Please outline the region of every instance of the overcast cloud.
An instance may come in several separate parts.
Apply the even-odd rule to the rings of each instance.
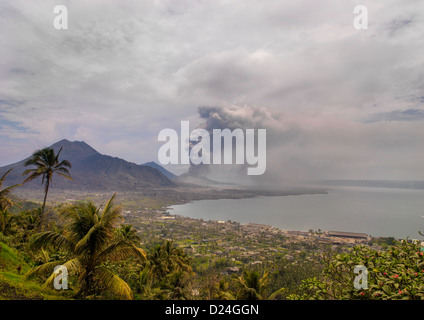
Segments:
[[[424,38],[424,12],[421,0],[307,1],[180,0],[176,1],[36,1],[0,0],[0,166],[23,159],[37,149],[62,139],[83,140],[100,152],[138,163],[157,160],[157,134],[164,128],[178,129],[182,120],[190,120],[192,128],[208,120],[210,110],[225,117],[226,121],[239,121],[243,126],[268,129],[267,177],[279,181],[295,181],[301,179],[424,179]],[[66,5],[69,13],[69,30],[53,29],[53,7],[59,4]],[[367,6],[369,13],[369,30],[355,30],[353,8],[359,4]],[[187,167],[168,167],[177,173]]]

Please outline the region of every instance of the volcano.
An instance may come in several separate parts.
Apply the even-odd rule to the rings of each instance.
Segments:
[[[56,188],[86,190],[99,190],[103,191],[110,190],[120,191],[135,190],[146,188],[172,187],[177,185],[171,179],[161,172],[160,168],[154,167],[150,165],[140,165],[123,160],[119,158],[101,154],[93,148],[83,141],[71,141],[64,139],[49,146],[57,152],[62,148],[58,161],[67,160],[71,162],[72,167],[69,171],[74,181],[70,181],[59,176],[54,176],[52,185]],[[4,184],[7,185],[22,183],[25,178],[22,174],[27,169],[31,168],[31,166],[25,168],[24,164],[31,156],[18,162],[0,168],[0,176],[12,167],[13,169],[8,175]],[[41,178],[26,183],[23,187],[30,188],[40,187],[41,182]]]

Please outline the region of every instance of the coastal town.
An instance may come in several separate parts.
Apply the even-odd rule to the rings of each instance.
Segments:
[[[123,219],[122,223],[133,225],[142,240],[141,245],[147,250],[166,241],[171,241],[177,246],[183,249],[192,262],[193,271],[199,274],[208,274],[212,269],[223,275],[239,274],[245,268],[253,268],[263,271],[271,269],[277,270],[280,266],[291,266],[300,270],[308,270],[311,265],[318,270],[323,264],[323,257],[329,254],[351,252],[355,246],[365,246],[375,250],[381,250],[395,239],[390,237],[384,238],[372,237],[367,234],[336,230],[286,230],[271,225],[252,223],[242,223],[230,220],[206,220],[192,218],[172,213],[171,206],[196,200],[197,194],[186,194],[184,198],[179,198],[179,193],[172,193],[173,197],[166,197],[156,189],[149,193],[123,192],[118,194]],[[81,191],[74,191],[65,193],[53,191],[51,195],[53,205],[78,203],[82,196]],[[105,202],[110,194],[106,192],[99,192],[85,195],[99,205]],[[32,199],[32,192],[25,189],[25,198]]]
[[[215,263],[221,263],[227,265],[226,272],[238,272],[240,267],[248,265],[265,265],[270,261],[274,261],[277,256],[295,264],[300,260],[313,262],[319,260],[322,254],[328,251],[344,252],[349,251],[352,247],[360,245],[369,246],[373,249],[380,250],[381,246],[372,242],[372,238],[368,234],[336,231],[309,230],[308,232],[302,231],[283,230],[273,226],[261,224],[249,223],[242,224],[235,221],[222,221],[195,219],[171,214],[165,210],[143,210],[138,211],[124,210],[123,214],[127,223],[132,224],[139,232],[145,244],[158,243],[164,240],[169,240],[182,247],[200,269],[206,269]]]
[[[196,199],[197,194],[186,194],[184,198],[178,198],[179,193],[171,193],[174,197],[165,197],[158,191],[151,191],[150,193],[122,192],[118,194],[125,223],[133,225],[138,231],[146,247],[168,239],[183,248],[186,252],[197,264],[204,268],[219,261],[223,262],[235,271],[237,266],[249,264],[263,264],[278,257],[282,257],[286,260],[295,262],[302,258],[311,261],[315,261],[325,252],[329,251],[346,252],[359,245],[368,246],[372,249],[381,250],[379,238],[362,233],[333,230],[286,230],[271,225],[251,223],[241,223],[236,221],[202,220],[173,214],[169,207],[178,204],[183,204]],[[51,196],[53,204],[68,203],[75,203],[83,197],[80,191],[69,191],[66,195],[59,191],[53,191]],[[91,199],[100,204],[104,202],[111,194],[103,192],[89,194],[87,198]],[[21,195],[30,200],[37,195],[31,190],[27,190]],[[18,190],[19,196],[22,191]]]

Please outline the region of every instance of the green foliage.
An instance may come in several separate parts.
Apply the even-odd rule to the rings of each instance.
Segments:
[[[200,276],[198,280],[200,284],[199,297],[200,299],[211,300],[236,300],[235,293],[236,289],[237,289],[236,285],[231,277],[217,272],[218,271],[214,269],[210,269],[201,276]]]
[[[397,242],[391,237],[374,239],[367,244],[383,247],[383,252],[363,246],[355,247],[347,254],[341,246],[321,258],[309,252],[323,248],[314,243],[294,243],[280,244],[273,255],[260,255],[260,264],[253,266],[246,265],[253,260],[245,256],[237,256],[238,252],[222,250],[216,236],[202,243],[206,236],[203,231],[194,234],[182,245],[196,252],[194,264],[185,252],[171,241],[161,241],[167,235],[173,235],[165,223],[159,236],[150,237],[149,230],[142,236],[146,246],[150,248],[147,255],[139,246],[142,239],[132,224],[122,224],[119,206],[114,205],[114,195],[102,208],[89,201],[53,208],[52,212],[59,213],[60,221],[48,220],[42,233],[38,228],[42,220],[49,184],[54,173],[70,178],[67,168],[71,165],[65,160],[60,162],[52,150],[42,149],[27,164],[37,168],[26,170],[27,182],[41,175],[45,184],[45,196],[42,208],[35,209],[31,203],[22,207],[10,199],[10,190],[17,185],[1,190],[1,186],[10,170],[0,177],[0,299],[52,299],[73,297],[91,299],[131,298],[144,299],[221,299],[229,300],[296,299],[362,300],[367,299],[424,299],[424,257],[419,245],[411,242]],[[70,290],[60,294],[49,288],[54,278],[53,268],[60,264],[65,265],[70,273]],[[353,270],[358,264],[368,268],[368,289],[356,290],[353,285],[356,275]],[[256,246],[265,252],[268,248],[261,234],[257,239],[244,239],[236,245]],[[226,273],[229,266],[237,266],[242,271],[232,276]],[[286,254],[295,250],[298,254],[295,259],[287,258]],[[43,280],[43,286],[31,279]],[[186,245],[196,242],[195,248]],[[231,242],[235,239],[225,239]],[[24,278],[21,273],[27,273]]]
[[[5,180],[7,175],[13,170],[9,169],[6,173],[4,173],[0,179],[0,211],[4,211],[9,209],[15,205],[16,205],[16,203],[10,199],[9,195],[11,190],[16,187],[20,185],[19,184],[13,185],[6,188],[2,189],[1,188]]]
[[[30,271],[27,275],[28,279],[45,274],[51,274],[45,282],[45,286],[50,285],[54,279],[53,268],[58,265],[64,265],[70,273],[78,275],[77,285],[79,289],[76,295],[78,297],[84,297],[106,291],[120,298],[129,299],[133,297],[132,291],[126,282],[108,268],[108,263],[122,261],[134,256],[141,260],[145,259],[144,251],[136,246],[135,238],[130,228],[123,228],[129,231],[125,235],[117,231],[117,225],[121,220],[120,209],[114,205],[114,194],[104,207],[97,207],[90,201],[83,202],[65,207],[60,215],[65,222],[64,230],[50,230],[36,234],[31,240],[31,249],[36,250],[47,250],[64,253],[59,260],[48,261]]]
[[[9,196],[11,190],[20,184],[10,186],[6,188],[1,189],[6,177],[13,169],[9,169],[0,179],[0,230],[5,236],[11,233],[13,222],[14,217],[9,210],[14,206],[20,206],[12,200]]]
[[[37,283],[30,281],[24,281],[22,274],[30,269],[30,267],[24,260],[20,252],[4,243],[0,241],[0,300],[4,299],[23,300],[62,299],[63,297],[53,290],[43,288]]]
[[[381,238],[377,238],[370,240],[368,244],[370,245],[374,245],[375,244],[379,245],[385,249],[390,246],[396,245],[397,240],[393,237],[379,237]]]
[[[326,266],[320,279],[316,277],[304,281],[301,288],[303,292],[302,295],[292,295],[290,299],[335,299],[339,300],[350,299],[356,300],[363,299],[391,300],[398,299],[409,299],[413,300],[424,299],[424,258],[419,245],[414,243],[404,241],[397,244],[384,251],[376,251],[364,246],[354,247],[352,252],[347,254],[339,254],[326,259]],[[357,275],[353,272],[356,265],[362,265],[366,267],[368,271],[368,289],[355,290],[354,286],[354,280]]]
[[[0,242],[0,270],[3,271],[12,271],[17,272],[15,271],[20,270],[23,272],[27,271],[29,268],[22,255],[14,249],[2,242]]]
[[[319,276],[322,272],[323,266],[319,261],[296,261],[295,264],[283,258],[276,260],[273,266],[273,272],[270,272],[270,277],[269,286],[271,291],[275,291],[282,287],[287,288],[283,295],[287,296],[293,294],[300,294],[300,287],[303,281],[307,279],[315,276]]]
[[[241,300],[274,300],[283,294],[285,290],[283,287],[274,292],[269,295],[267,293],[268,282],[269,278],[268,279],[269,274],[266,272],[261,276],[258,271],[252,271],[244,270],[241,276],[235,277],[235,281],[239,288],[237,294],[237,298]]]
[[[5,272],[0,275],[0,300],[52,300],[69,299],[69,297],[66,297],[51,289],[43,288],[35,282],[29,281],[23,281],[21,276],[15,274],[10,272]]]
[[[13,223],[14,217],[7,208],[3,210],[0,210],[0,230],[4,235],[8,235],[12,233]]]
[[[176,246],[170,240],[165,242],[152,248],[149,252],[145,263],[139,275],[139,292],[142,298],[149,299],[179,299],[183,300],[192,298],[193,293],[191,285],[193,273],[189,258],[182,249]]]

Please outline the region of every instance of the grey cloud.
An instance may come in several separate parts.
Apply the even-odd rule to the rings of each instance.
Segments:
[[[4,100],[0,99],[0,104],[3,108],[5,106],[10,106],[12,107],[17,106],[23,103],[21,102],[20,102],[12,100]]]
[[[395,110],[390,112],[380,113],[374,114],[369,116],[365,121],[366,122],[392,121],[420,121],[424,120],[424,110],[416,109],[408,109],[406,110]]]
[[[407,167],[413,171],[419,170],[424,154],[420,147],[424,132],[422,126],[415,122],[407,127],[403,126],[394,126],[387,122],[375,122],[361,123],[335,116],[317,117],[311,115],[298,118],[288,115],[276,114],[265,108],[255,108],[247,106],[237,106],[233,105],[225,108],[215,107],[199,107],[199,114],[203,121],[202,126],[210,132],[216,128],[263,128],[267,129],[267,171],[263,176],[253,177],[246,177],[244,167],[238,168],[227,168],[208,166],[203,173],[211,179],[228,179],[235,180],[235,176],[251,183],[268,185],[309,179],[348,176],[366,178],[370,175],[385,178],[399,178],[403,175],[399,173]],[[408,111],[409,116],[417,113],[413,111]],[[410,154],[406,159],[403,155],[406,153]]]
[[[210,107],[205,106],[197,108],[201,118],[206,120],[206,129],[210,131],[214,129],[221,129],[228,128],[232,130],[237,128],[241,128],[245,129],[250,128],[258,128],[266,121],[272,119],[273,116],[268,112],[248,106],[239,106],[217,107]]]
[[[21,2],[0,0],[0,29],[9,31],[0,33],[0,114],[5,123],[21,132],[2,132],[0,139],[1,161],[6,164],[22,150],[36,149],[63,138],[84,140],[100,151],[135,162],[150,161],[157,151],[157,133],[164,128],[178,128],[182,119],[211,128],[267,128],[269,147],[269,173],[279,179],[314,176],[351,178],[375,175],[379,177],[416,176],[424,157],[416,148],[423,134],[419,121],[411,121],[422,117],[421,111],[401,113],[406,110],[421,110],[422,97],[424,40],[420,23],[424,18],[420,1],[385,0],[384,4],[368,0],[363,1],[370,13],[368,30],[358,31],[353,28],[353,4],[348,1],[226,1],[163,0],[159,1],[68,1],[69,29],[62,32],[52,28],[54,0]],[[403,160],[398,154],[400,150],[413,156]],[[385,118],[397,121],[380,121]]]
[[[280,146],[282,143],[295,140],[299,135],[299,125],[289,119],[285,119],[283,114],[277,112],[264,107],[255,107],[247,105],[232,105],[224,107],[210,107],[206,106],[198,107],[198,112],[200,117],[203,121],[200,126],[212,134],[213,129],[228,129],[233,130],[239,128],[244,129],[267,129],[267,143],[269,149]]]
[[[401,18],[395,19],[391,21],[390,22],[387,27],[388,32],[390,37],[392,37],[396,35],[401,31],[406,28],[410,27],[414,22],[414,18],[412,17],[408,18]]]

